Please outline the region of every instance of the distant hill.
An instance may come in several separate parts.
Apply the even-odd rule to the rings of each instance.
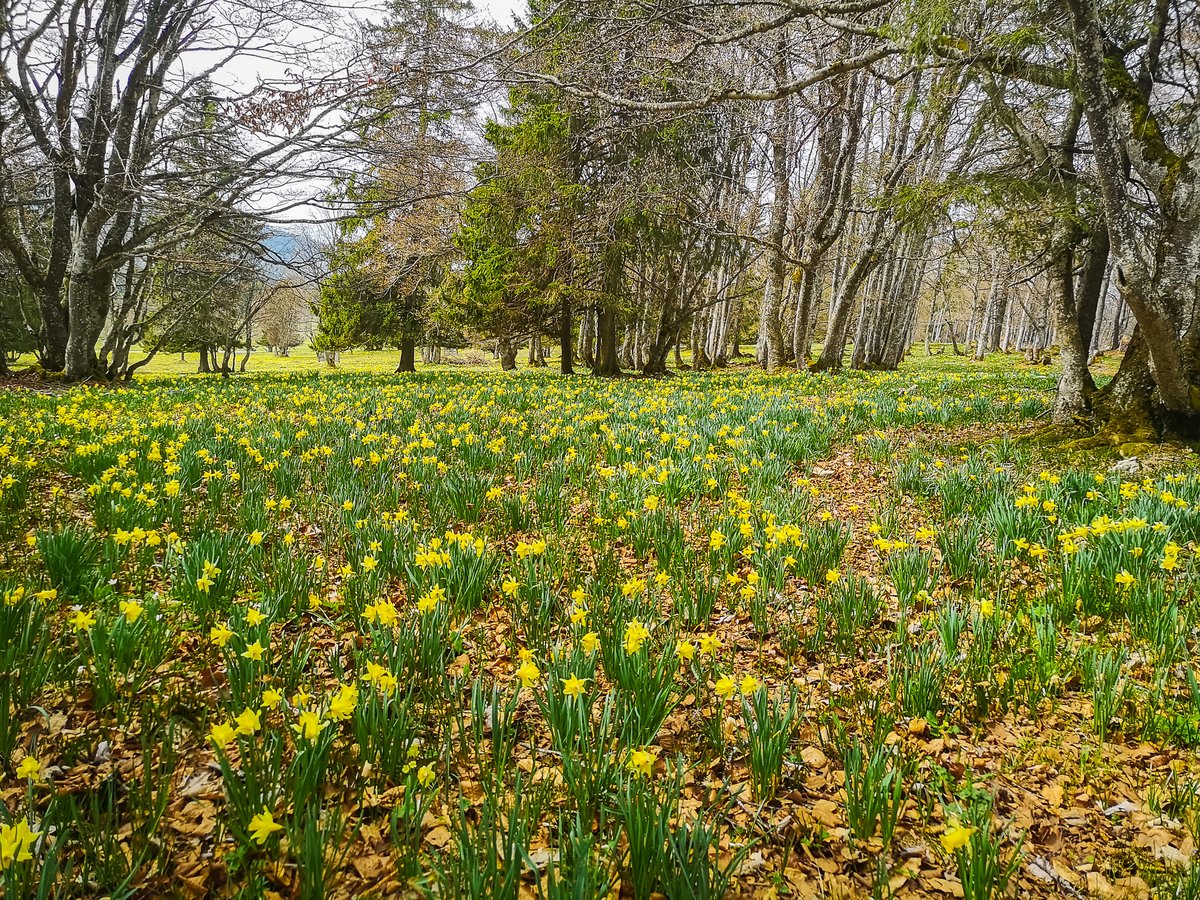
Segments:
[[[276,231],[268,234],[262,242],[267,250],[267,257],[264,261],[264,269],[270,277],[277,279],[282,278],[294,270],[291,264],[295,262],[300,252],[302,243],[300,238],[291,232],[281,231]]]

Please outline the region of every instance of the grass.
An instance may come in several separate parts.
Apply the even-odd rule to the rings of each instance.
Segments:
[[[394,373],[399,352],[391,349],[379,350],[354,349],[341,353],[337,367],[331,368],[317,358],[316,352],[307,344],[292,349],[287,357],[280,357],[263,348],[254,348],[247,366],[247,375],[265,375],[287,373],[337,374],[346,372],[378,374]],[[980,370],[998,372],[1010,370],[1015,365],[1027,373],[1046,372],[1047,368],[1030,366],[1017,354],[992,354],[978,362],[966,356],[954,356],[947,345],[933,345],[928,356],[922,343],[914,346],[904,366],[905,372],[928,371],[967,373]],[[175,377],[197,375],[197,353],[179,354],[160,353],[146,366],[139,370],[139,376],[168,376]],[[462,369],[498,371],[498,366],[488,352],[470,350],[449,354],[462,356],[469,363],[462,365],[426,366],[417,359],[417,370]],[[1115,373],[1119,358],[1106,354],[1093,367],[1093,374],[1102,381]],[[37,360],[33,354],[21,355],[12,367],[17,370],[34,365]],[[560,358],[557,345],[548,344],[548,367],[557,368]],[[748,356],[735,360],[735,367],[747,367],[753,362]],[[521,352],[516,360],[520,369],[527,369],[526,355]],[[681,354],[686,366],[691,364],[690,349]],[[243,354],[240,350],[234,364],[240,365]],[[582,370],[587,369],[577,360],[576,365]]]
[[[265,349],[255,348],[247,365],[247,375],[266,375],[286,373],[343,373],[347,372],[381,374],[393,372],[398,360],[398,352],[391,350],[353,350],[340,354],[338,367],[332,369],[318,359],[311,347],[301,346],[292,349],[286,357],[277,356]],[[181,354],[160,353],[138,372],[138,377],[151,376],[165,376],[176,377],[197,375],[198,357],[197,353]],[[34,364],[36,360],[31,353],[19,358],[13,368],[17,370]],[[240,365],[243,354],[239,351],[234,366]]]
[[[227,379],[154,372],[127,388],[0,393],[0,875],[5,896],[449,895],[453,896],[740,895],[945,891],[954,880],[972,896],[1059,895],[1062,886],[1024,865],[1036,856],[1086,890],[1098,878],[1166,883],[1163,858],[1184,859],[1200,825],[1200,689],[1193,686],[1195,543],[1200,536],[1200,479],[1189,457],[1123,480],[1106,460],[1032,442],[1051,399],[1054,373],[1001,358],[914,357],[898,373],[764,374],[750,370],[619,381],[443,367],[394,377],[390,354],[353,354],[331,373],[300,353],[274,371]]]

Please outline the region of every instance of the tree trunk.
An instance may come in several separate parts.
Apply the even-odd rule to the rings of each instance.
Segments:
[[[559,338],[561,358],[560,363],[560,373],[564,375],[570,375],[574,373],[573,366],[573,332],[572,309],[570,301],[565,295],[561,302],[559,321]]]
[[[1086,355],[1090,357],[1097,321],[1097,315],[1105,288],[1108,268],[1109,246],[1107,231],[1102,224],[1094,228],[1089,238],[1087,252],[1079,279],[1076,295],[1078,307],[1078,326],[1081,343]],[[1095,384],[1089,371],[1087,377],[1089,389],[1094,390]]]
[[[518,349],[507,334],[497,338],[497,354],[503,371],[511,371],[517,369],[516,360]]]
[[[955,322],[951,321],[948,328],[952,347],[952,351],[955,356],[959,356],[964,355],[958,344],[956,336],[956,327]]]
[[[614,241],[605,251],[603,282],[603,298],[598,312],[596,357],[593,372],[596,376],[609,377],[620,376],[617,312],[614,306],[618,301],[623,273],[623,260],[621,251]]]
[[[634,347],[636,340],[635,333],[636,325],[632,323],[627,323],[624,328],[624,334],[619,344],[618,357],[618,364],[623,368],[636,368],[637,363],[634,354]]]
[[[1065,0],[1075,58],[1074,75],[1089,127],[1103,213],[1115,267],[1114,278],[1121,294],[1135,316],[1150,360],[1163,421],[1192,430],[1200,416],[1200,361],[1191,342],[1199,324],[1194,313],[1195,272],[1200,259],[1200,217],[1195,198],[1196,174],[1187,155],[1176,155],[1165,144],[1166,129],[1159,126],[1148,96],[1154,73],[1145,69],[1148,79],[1144,88],[1126,67],[1126,62],[1112,54],[1096,5],[1088,0]],[[1161,212],[1142,213],[1147,205],[1129,195],[1128,182],[1134,177],[1153,194]],[[1129,417],[1115,400],[1104,407],[1115,421]]]
[[[1051,251],[1051,264],[1048,278],[1052,299],[1052,305],[1059,332],[1061,372],[1051,419],[1057,424],[1071,424],[1087,414],[1090,403],[1089,378],[1085,346],[1082,340],[1079,314],[1074,293],[1074,258],[1073,245],[1068,234],[1059,234]]]
[[[781,320],[785,274],[784,241],[788,216],[790,179],[788,164],[788,151],[790,123],[790,105],[786,95],[775,101],[773,113],[774,123],[769,137],[771,149],[772,203],[767,236],[768,274],[764,295],[761,323],[764,331],[762,361],[767,371],[773,371],[784,364],[784,340]],[[781,31],[780,45],[777,51],[776,81],[781,84],[787,80],[786,51]]]
[[[620,348],[618,338],[617,315],[610,303],[605,303],[598,312],[597,331],[597,352],[593,371],[597,376],[614,377],[621,374],[619,355]]]
[[[39,362],[47,371],[60,372],[65,369],[68,334],[68,324],[66,312],[59,298],[60,284],[52,292],[49,288],[38,293],[39,311],[41,320],[39,338]]]
[[[252,297],[248,295],[246,305],[245,346],[245,352],[241,360],[238,370],[241,375],[246,372],[249,360],[253,350],[253,320]]]
[[[978,361],[984,358],[988,350],[994,328],[993,323],[998,317],[996,313],[1001,290],[1000,285],[1000,262],[997,257],[993,266],[989,289],[983,308],[977,334],[974,358]]]
[[[104,326],[111,299],[112,278],[110,272],[96,266],[94,262],[85,256],[73,264],[68,293],[68,331],[65,372],[70,381],[83,381],[95,376],[97,364],[96,345]]]
[[[873,246],[879,239],[883,229],[884,215],[879,213],[879,218],[868,239],[865,247],[849,273],[844,277],[832,302],[826,338],[819,358],[812,366],[813,372],[830,371],[836,372],[841,370],[850,320],[860,286],[876,266],[882,247]]]
[[[595,361],[596,311],[591,309],[586,309],[580,323],[579,352],[581,362],[589,369],[594,369]]]
[[[1153,399],[1155,384],[1150,368],[1149,350],[1139,327],[1135,327],[1132,337],[1116,376],[1103,388],[1098,391],[1093,399],[1093,406],[1097,419],[1102,423],[1101,432],[1121,441],[1153,441],[1159,436],[1159,426],[1155,419],[1155,407]]]
[[[536,325],[531,336],[528,351],[528,362],[530,366],[536,368],[545,367],[546,364],[542,354],[541,334],[539,329]]]
[[[415,349],[416,345],[414,339],[404,338],[400,344],[400,356],[395,372],[398,373],[412,373],[416,371],[415,362]]]

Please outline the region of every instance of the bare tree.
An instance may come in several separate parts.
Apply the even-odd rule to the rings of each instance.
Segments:
[[[303,28],[324,28],[322,20],[298,2],[283,5],[244,0],[79,0],[73,2],[4,0],[0,20],[0,246],[39,303],[41,363],[78,381],[98,373],[97,344],[113,306],[115,276],[137,256],[151,256],[251,209],[262,217],[283,217],[301,202],[288,189],[309,179],[314,159],[337,148],[356,113],[356,98],[370,74],[343,60],[335,65],[296,40]],[[284,35],[289,62],[312,64],[310,74],[248,89],[218,88],[216,80],[237,59],[282,60]]]

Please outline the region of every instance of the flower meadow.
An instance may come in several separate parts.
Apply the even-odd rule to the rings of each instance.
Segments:
[[[1113,472],[1114,456],[1054,454],[1034,438],[1054,384],[1045,370],[958,365],[835,377],[737,372],[607,381],[529,373],[427,371],[413,376],[287,374],[227,380],[152,379],[131,388],[0,394],[0,882],[5,897],[775,897],[1200,896],[1200,871],[1191,863],[1200,826],[1200,686],[1196,677],[1195,546],[1200,537],[1200,481],[1187,453]]]

